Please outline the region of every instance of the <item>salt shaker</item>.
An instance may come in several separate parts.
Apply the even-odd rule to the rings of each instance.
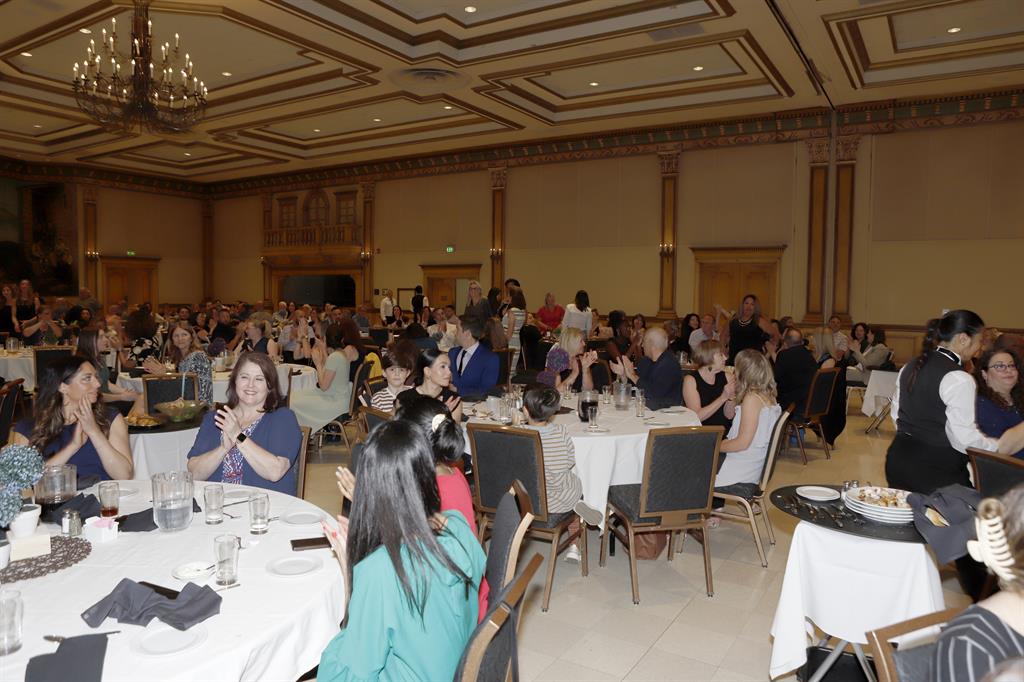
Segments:
[[[63,512],[61,523],[62,536],[70,537],[79,537],[82,533],[82,520],[79,511],[68,509]]]

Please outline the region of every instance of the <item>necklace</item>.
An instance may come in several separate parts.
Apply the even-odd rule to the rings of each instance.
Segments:
[[[740,326],[746,326],[750,325],[753,321],[753,317],[752,316],[745,321],[741,318],[737,318],[737,321]]]

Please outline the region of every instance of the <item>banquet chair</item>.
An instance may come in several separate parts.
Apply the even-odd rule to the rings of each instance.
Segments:
[[[539,432],[534,430],[470,423],[467,430],[471,448],[474,485],[474,507],[478,515],[478,535],[483,540],[494,521],[498,506],[514,481],[519,480],[528,494],[534,517],[527,534],[532,537],[551,543],[542,607],[543,612],[548,610],[558,556],[578,539],[581,557],[580,564],[582,577],[588,576],[587,549],[587,534],[581,525],[575,532],[569,532],[569,527],[577,517],[573,511],[548,512],[543,451]]]
[[[454,676],[454,682],[489,682],[506,680],[511,668],[513,681],[518,679],[518,660],[516,635],[519,621],[521,603],[530,581],[544,559],[536,552],[518,576],[497,594],[484,619],[471,634]]]
[[[974,448],[967,448],[967,454],[970,462],[970,466],[975,489],[984,497],[998,497],[1024,482],[1024,460],[1011,456]]]
[[[389,340],[389,333],[388,329],[381,327],[371,327],[369,330],[369,336],[373,341],[374,344],[380,348],[386,348]]]
[[[0,390],[0,436],[2,436],[4,445],[9,442],[10,431],[14,421],[14,417],[18,402],[21,396],[24,380],[22,377],[8,382]]]
[[[329,422],[317,432],[318,444],[318,449],[322,448],[324,432],[327,426],[334,426],[338,428],[345,442],[346,448],[351,447],[347,431],[348,426],[354,424],[358,425],[358,412],[360,406],[357,387],[363,384],[367,380],[372,369],[372,365],[364,360],[357,368],[355,379],[352,383],[353,387],[350,393],[350,402],[346,413]]]
[[[290,408],[290,403],[292,395],[293,381],[294,378],[301,375],[302,371],[289,369],[287,376],[287,393],[285,401],[286,406]]]
[[[634,548],[636,536],[645,533],[670,532],[667,560],[673,561],[677,531],[701,530],[707,595],[713,597],[713,587],[707,522],[712,513],[714,479],[718,469],[719,451],[724,429],[720,426],[651,429],[648,437],[641,484],[610,485],[599,564],[604,567],[607,557],[608,535],[613,533],[629,553],[633,603],[640,604],[637,564]],[[613,526],[613,517],[622,521],[621,525]]]
[[[485,573],[485,577],[491,588],[489,607],[494,606],[494,599],[514,576],[522,542],[534,517],[528,494],[520,481],[515,480],[498,505],[491,528]]]
[[[597,391],[602,391],[603,387],[611,384],[613,375],[607,360],[599,359],[591,366],[591,374],[593,382],[593,388]]]
[[[393,414],[371,407],[364,406],[360,408],[360,413],[364,434],[367,435],[380,425],[393,418]]]
[[[307,449],[310,436],[310,427],[306,426],[301,426],[302,437],[299,451],[296,462],[293,466],[296,468],[296,497],[303,499],[306,481]]]
[[[790,410],[783,410],[773,427],[768,448],[758,483],[739,483],[715,491],[715,497],[723,500],[727,503],[734,503],[740,507],[743,513],[728,511],[724,508],[712,510],[713,515],[720,518],[749,522],[762,567],[767,568],[767,560],[756,521],[756,517],[762,517],[771,546],[775,544],[775,538],[764,499],[770,480],[774,472],[776,459],[784,441],[786,426],[791,415]]]
[[[788,432],[796,437],[804,465],[808,462],[806,454],[803,434],[801,429],[808,429],[817,434],[821,441],[826,458],[830,460],[830,450],[821,425],[821,419],[829,413],[837,381],[842,368],[833,367],[828,369],[819,369],[816,373],[810,386],[804,415],[794,414],[788,422]]]
[[[41,386],[40,382],[42,371],[45,367],[56,359],[66,357],[73,354],[74,348],[67,346],[37,346],[32,348],[34,361],[35,387]]]
[[[383,375],[379,377],[370,377],[365,380],[360,389],[360,401],[364,406],[368,406],[372,404],[372,398],[373,394],[387,386],[387,379]]]
[[[175,373],[159,375],[147,375],[142,378],[144,403],[147,414],[154,414],[156,404],[173,401],[181,398],[185,400],[198,400],[198,382],[196,374],[190,372],[184,374],[184,382],[182,373]]]
[[[951,608],[866,632],[869,647],[879,682],[930,682],[933,678],[931,672],[936,646],[934,641],[907,648],[895,647],[889,640],[923,630],[939,626],[947,622],[960,613],[961,608]]]
[[[508,384],[511,376],[511,360],[516,349],[504,348],[493,351],[499,356],[499,374],[496,386],[504,386]]]

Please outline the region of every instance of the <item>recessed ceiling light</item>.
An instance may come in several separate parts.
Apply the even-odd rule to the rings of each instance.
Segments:
[[[321,132],[321,129],[319,128],[315,128],[314,127],[313,132]]]
[[[704,67],[699,65],[693,67],[693,70],[698,72],[704,70]]]
[[[373,118],[372,121],[377,123],[381,122],[382,119],[378,118]]]
[[[446,110],[451,110],[454,108],[450,105],[445,105],[444,108]]]
[[[963,29],[960,27],[951,27],[947,29],[947,33],[952,34],[954,34],[959,32]]]
[[[221,71],[221,75],[225,77],[231,77],[233,73],[226,71],[222,72]]]
[[[33,127],[33,128],[38,129],[42,128],[42,125],[38,124],[34,124]]]
[[[468,13],[475,13],[478,9],[474,6],[464,6],[464,11]]]
[[[593,81],[588,84],[592,87],[596,87],[599,86],[599,82]]]
[[[91,30],[88,28],[81,28],[80,27],[79,32],[83,34],[91,34]]]
[[[189,157],[193,156],[192,155],[192,154],[188,152],[184,152],[184,156]]]
[[[31,57],[33,56],[32,53],[25,51],[24,51],[20,53],[21,56],[26,57]]]

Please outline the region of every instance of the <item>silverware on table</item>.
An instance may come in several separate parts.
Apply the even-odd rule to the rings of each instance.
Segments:
[[[231,589],[241,586],[241,582],[236,582],[236,583],[226,586],[218,588],[213,590],[215,592],[220,592]]]
[[[242,504],[246,504],[250,501],[247,499],[241,499],[243,500],[233,501],[235,502],[226,503],[222,505],[222,509],[231,506]]]
[[[44,635],[43,639],[50,642],[54,642],[59,643],[71,638],[71,637],[82,636],[82,635],[71,636],[49,635]],[[88,634],[93,634],[108,635],[117,634],[122,631],[107,631],[109,632],[97,633],[85,633]]]

